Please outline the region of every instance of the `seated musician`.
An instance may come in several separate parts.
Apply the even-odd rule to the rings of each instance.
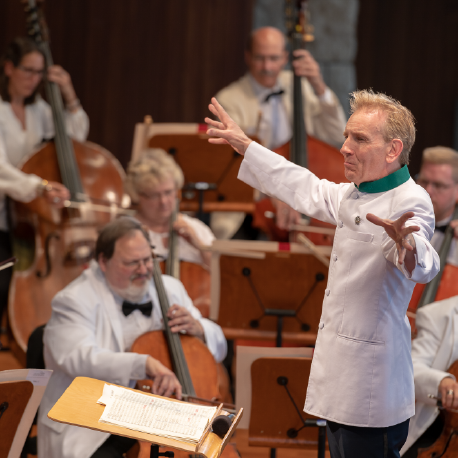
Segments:
[[[283,69],[288,62],[285,37],[280,30],[270,27],[263,27],[254,31],[249,39],[245,53],[245,61],[249,71],[244,76],[218,92],[216,98],[236,123],[250,136],[255,135],[259,137],[263,145],[270,149],[278,148],[289,141],[292,135],[292,71]],[[340,147],[343,141],[342,133],[345,129],[346,119],[342,106],[335,95],[323,80],[319,65],[308,51],[303,49],[294,51],[293,72],[302,78],[302,86],[305,128],[307,133],[327,143]],[[230,238],[237,230],[244,218],[243,213],[231,214],[229,219],[227,213],[212,213],[211,226],[218,238]],[[277,225],[282,229],[288,229],[293,224],[299,223],[300,215],[282,202],[275,200],[274,204],[277,208]]]
[[[5,200],[6,195],[18,201],[29,202],[42,193],[51,205],[61,207],[70,194],[61,183],[53,182],[47,183],[38,176],[21,172],[18,167],[44,140],[54,137],[54,129],[51,108],[39,95],[45,71],[45,60],[43,52],[33,41],[27,38],[17,38],[8,45],[0,61],[0,260],[11,256]],[[89,121],[77,98],[69,75],[61,66],[53,65],[48,68],[47,79],[59,85],[66,107],[65,114],[68,134],[81,142],[86,139],[89,128]],[[6,303],[11,269],[0,272],[0,320],[3,307]]]
[[[142,153],[140,158],[135,162],[131,162],[128,167],[125,187],[137,209],[136,218],[142,222],[149,230],[151,242],[157,255],[164,258],[168,256],[170,221],[177,204],[178,193],[182,188],[184,181],[183,172],[171,155],[160,149],[149,149]],[[210,246],[215,238],[209,227],[197,219],[184,214],[179,213],[173,227],[179,235],[178,248],[179,259],[209,267],[212,254],[204,248]]]
[[[444,238],[444,232],[449,223],[455,228],[455,236],[458,236],[458,221],[452,221],[453,212],[458,199],[458,152],[450,148],[438,146],[424,149],[422,159],[422,165],[418,176],[417,183],[423,187],[429,193],[434,208],[436,223],[435,232],[431,240],[433,247],[438,251]],[[455,240],[453,240],[448,254],[447,263],[458,266],[458,248]]]
[[[453,324],[458,312],[458,298],[455,297],[426,306],[418,310],[416,317],[417,336],[412,345],[412,356],[414,367],[416,402],[416,412],[410,423],[409,434],[403,450],[404,456],[408,458],[415,458],[419,448],[424,448],[432,444],[442,431],[443,421],[435,399],[429,398],[428,395],[441,396],[446,407],[458,408],[458,388],[454,376],[445,372],[458,357],[456,349],[458,342],[458,331]],[[454,226],[457,233],[458,221],[451,221],[458,196],[458,152],[450,148],[439,146],[424,149],[421,168],[417,181],[430,195],[436,217],[436,228],[430,244],[438,251],[444,238],[445,229],[449,223]],[[446,263],[458,266],[458,254],[456,240],[452,240]]]
[[[147,331],[163,329],[163,322],[156,289],[152,281],[153,267],[150,244],[147,232],[140,222],[131,217],[122,217],[108,224],[101,232],[96,243],[96,261],[74,281],[56,295],[52,302],[52,315],[44,331],[44,355],[46,367],[54,371],[40,406],[38,425],[38,453],[40,457],[57,458],[121,457],[136,442],[129,439],[74,426],[54,422],[46,417],[49,411],[75,377],[86,376],[125,386],[134,386],[136,380],[149,378],[153,380],[153,392],[160,395],[169,396],[173,393],[180,399],[181,387],[175,375],[159,361],[150,356],[133,353],[129,351],[136,338]],[[169,301],[171,305],[168,315],[172,332],[183,332],[203,339],[216,361],[221,361],[226,353],[226,342],[220,326],[203,318],[193,305],[182,284],[172,277],[164,276],[163,280]]]

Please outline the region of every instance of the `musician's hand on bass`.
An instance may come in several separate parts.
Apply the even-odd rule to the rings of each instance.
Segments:
[[[200,322],[194,318],[191,314],[188,309],[179,306],[175,304],[171,306],[167,314],[169,321],[168,323],[171,330],[175,333],[179,332],[197,337],[204,341],[205,337],[204,330]]]
[[[167,368],[159,361],[153,357],[149,356],[147,360],[145,370],[147,375],[153,380],[152,393],[162,396],[169,397],[175,394],[177,399],[182,399],[182,388],[177,378],[173,372]]]

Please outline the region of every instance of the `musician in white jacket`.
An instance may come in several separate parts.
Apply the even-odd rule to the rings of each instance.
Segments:
[[[351,102],[352,114],[344,132],[345,141],[342,149],[346,177],[353,183],[336,184],[319,179],[309,171],[293,164],[248,139],[214,98],[210,109],[222,122],[205,118],[210,127],[207,134],[218,137],[209,141],[218,144],[228,142],[244,157],[238,177],[265,193],[279,198],[297,210],[320,220],[335,223],[337,227],[329,274],[304,410],[327,420],[329,444],[332,458],[355,457],[398,457],[407,436],[409,419],[414,413],[414,391],[412,361],[410,354],[410,327],[405,315],[415,282],[428,283],[439,271],[438,255],[429,243],[434,227],[433,208],[428,194],[411,179],[406,165],[415,136],[413,117],[409,110],[390,97],[370,91],[354,92]]]
[[[47,418],[47,413],[76,376],[86,376],[125,386],[133,387],[138,379],[152,378],[154,382],[152,392],[169,397],[173,392],[180,398],[181,387],[175,375],[158,361],[150,356],[129,352],[135,338],[148,331],[163,329],[162,317],[156,289],[151,280],[153,267],[148,233],[136,219],[124,217],[107,224],[99,236],[96,247],[96,259],[86,271],[57,295],[52,302],[52,316],[45,329],[44,338],[44,354],[46,367],[54,371],[46,391],[39,411],[38,432],[38,453],[41,458],[121,458],[135,441],[117,436],[55,422]],[[164,284],[171,307],[168,314],[171,332],[184,332],[202,339],[218,362],[226,355],[226,342],[220,326],[202,317],[200,312],[194,307],[181,282],[171,277],[163,276]]]

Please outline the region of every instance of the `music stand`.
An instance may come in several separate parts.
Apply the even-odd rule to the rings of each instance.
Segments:
[[[225,436],[221,438],[211,431],[211,424],[208,425],[198,444],[193,444],[183,440],[173,439],[146,433],[111,424],[103,423],[99,421],[105,407],[96,402],[101,396],[106,382],[86,377],[76,377],[71,384],[49,412],[48,416],[51,420],[59,422],[132,438],[169,448],[174,448],[185,451],[191,454],[197,453],[202,455],[206,458],[219,458],[224,449],[235,430],[243,414],[243,408],[238,412]],[[151,457],[157,457],[158,447],[151,447]],[[221,405],[215,414],[215,418],[221,412]],[[148,393],[141,393],[148,396],[161,397]],[[167,398],[173,402],[183,402],[176,400]],[[129,388],[121,387],[127,390],[138,391]]]
[[[325,458],[326,438],[326,421],[309,415],[301,410],[306,396],[307,384],[310,374],[311,358],[259,358],[251,365],[252,392],[251,413],[249,431],[249,444],[255,446],[266,446],[271,448],[271,458],[275,457],[277,448],[298,448],[311,450],[318,449],[318,458]],[[318,432],[314,429],[310,426],[318,427]]]
[[[220,241],[216,239],[212,246],[212,261],[211,310],[210,317],[218,322],[228,339],[251,339],[270,340],[275,338],[277,346],[282,346],[283,339],[307,345],[315,343],[327,278],[328,270],[311,252],[308,248],[300,244],[281,244],[274,242]],[[323,254],[327,254],[331,247],[317,247]]]
[[[210,212],[215,211],[234,211],[250,213],[254,211],[253,191],[251,187],[237,179],[237,174],[243,157],[237,153],[228,145],[215,145],[208,143],[208,137],[205,133],[207,128],[205,124],[154,123],[146,118],[146,122],[137,124],[135,129],[132,156],[132,160],[138,159],[145,148],[161,148],[171,154],[182,169],[185,177],[185,182],[180,209],[186,211]]]

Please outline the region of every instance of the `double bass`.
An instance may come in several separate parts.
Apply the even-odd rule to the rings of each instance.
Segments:
[[[293,74],[293,116],[292,137],[290,141],[276,149],[274,151],[292,162],[308,169],[321,179],[326,179],[339,183],[348,181],[344,175],[343,158],[339,150],[326,143],[307,134],[305,127],[304,115],[302,77]],[[291,63],[294,58],[293,51],[304,48],[304,43],[314,41],[313,27],[310,23],[306,2],[299,0],[286,0],[285,4],[286,20],[286,27],[291,40]],[[267,198],[257,202],[254,216],[253,225],[268,234],[270,239],[282,242],[289,241],[290,232],[277,228],[275,221],[275,209],[270,199]],[[311,234],[310,239],[316,244],[332,245],[332,237],[320,234]],[[327,228],[333,226],[313,219],[310,224]]]
[[[66,133],[63,102],[59,88],[56,84],[45,80],[46,97],[51,106],[55,130],[55,140],[47,143],[22,164],[21,170],[28,174],[33,173],[49,181],[61,182],[69,189],[71,197],[65,209],[61,210],[50,207],[41,196],[27,204],[14,202],[11,210],[15,252],[20,265],[14,272],[10,287],[8,308],[9,326],[14,340],[11,344],[12,351],[24,365],[28,338],[35,328],[47,322],[51,314],[51,301],[54,295],[79,275],[93,256],[97,230],[120,212],[122,205],[124,172],[118,161],[104,148],[89,142],[80,143],[70,139]],[[54,63],[52,57],[44,25],[44,19],[34,0],[26,0],[26,10],[29,35],[41,48],[45,57],[46,68]]]

